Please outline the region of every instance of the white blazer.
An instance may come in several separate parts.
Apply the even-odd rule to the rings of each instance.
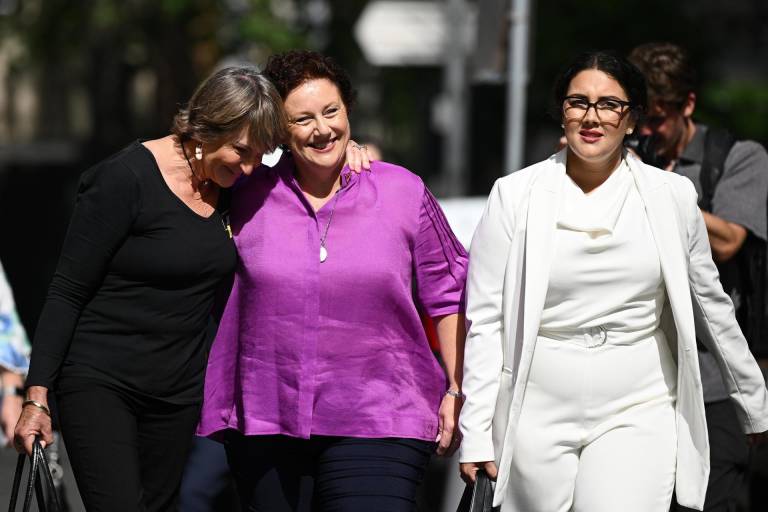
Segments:
[[[498,180],[491,191],[485,211],[471,243],[467,296],[467,319],[469,328],[465,347],[463,388],[466,398],[459,420],[463,437],[460,455],[461,462],[496,461],[499,469],[493,505],[499,505],[507,492],[511,457],[514,452],[514,439],[548,286],[557,214],[564,181],[566,149],[546,160]],[[676,415],[678,435],[676,478],[677,501],[686,507],[702,510],[709,473],[709,448],[696,344],[697,336],[716,357],[745,433],[768,431],[768,393],[761,373],[736,322],[731,301],[722,289],[712,257],[704,221],[698,208],[695,188],[688,179],[644,164],[630,154],[626,158],[645,208],[658,251],[668,298],[660,322],[678,362]]]

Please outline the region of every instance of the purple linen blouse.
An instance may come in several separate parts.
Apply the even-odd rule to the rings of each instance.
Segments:
[[[344,168],[338,199],[332,199],[315,214],[296,183],[292,157],[286,154],[274,168],[263,168],[239,184],[233,192],[231,221],[239,257],[234,283],[209,359],[199,434],[209,436],[230,428],[247,435],[282,434],[306,439],[311,435],[366,437],[403,437],[434,441],[437,433],[438,409],[446,387],[445,375],[429,348],[417,307],[432,317],[462,312],[467,260],[466,252],[453,234],[439,206],[420,178],[401,167],[374,161],[371,171],[357,175]],[[322,264],[319,259],[320,239],[336,202],[326,241],[328,257]]]

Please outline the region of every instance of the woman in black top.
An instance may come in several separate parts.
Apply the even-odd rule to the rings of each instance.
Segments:
[[[83,501],[88,511],[174,511],[184,462],[198,417],[207,349],[215,330],[210,314],[217,288],[235,266],[236,254],[221,194],[243,174],[249,174],[260,164],[263,153],[274,149],[284,138],[286,122],[281,100],[269,81],[251,67],[224,68],[204,81],[174,120],[171,136],[133,144],[87,171],[82,177],[71,223],[36,331],[23,411],[15,430],[16,449],[30,451],[34,435],[41,435],[44,443],[52,442],[48,392],[54,391],[59,407],[61,428]]]

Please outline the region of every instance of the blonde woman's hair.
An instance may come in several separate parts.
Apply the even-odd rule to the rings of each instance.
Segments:
[[[182,142],[192,139],[205,143],[225,143],[227,139],[237,137],[242,130],[247,128],[250,144],[265,152],[270,152],[274,150],[287,139],[287,118],[283,108],[282,99],[271,82],[254,67],[245,65],[223,68],[210,76],[199,85],[186,106],[180,109],[174,118],[171,130]]]

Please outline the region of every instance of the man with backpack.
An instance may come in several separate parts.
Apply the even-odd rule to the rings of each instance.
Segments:
[[[768,198],[768,154],[757,142],[736,140],[728,131],[696,123],[692,118],[696,104],[696,76],[685,50],[670,43],[649,43],[635,48],[628,57],[644,74],[648,83],[649,111],[639,130],[636,152],[646,163],[687,176],[695,185],[713,253],[724,289],[732,298],[739,322],[757,359],[768,357],[765,327],[765,264],[768,216],[766,206]],[[728,512],[742,510],[739,506],[744,501],[746,477],[749,461],[749,447],[722,379],[717,360],[700,345],[699,356],[710,444],[711,471],[704,510],[708,512]]]

